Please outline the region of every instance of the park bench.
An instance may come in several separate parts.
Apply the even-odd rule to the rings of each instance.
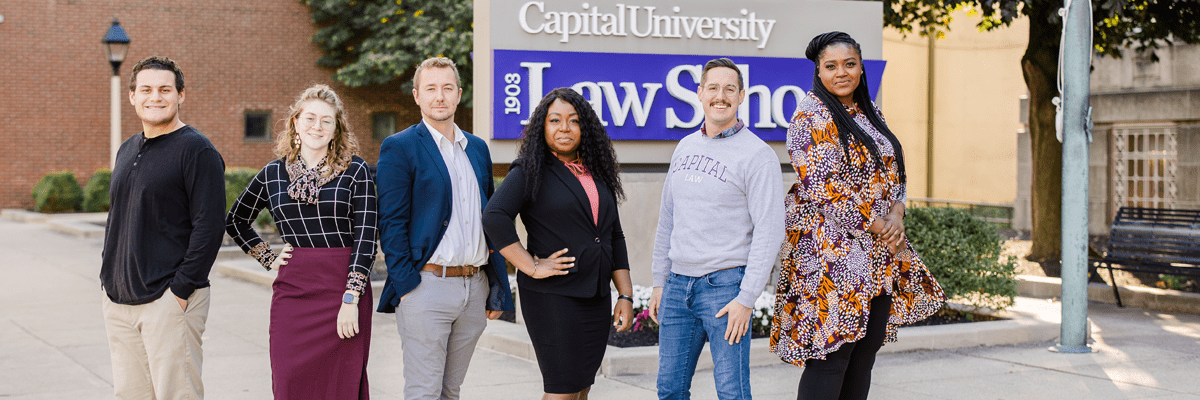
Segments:
[[[1123,307],[1113,273],[1114,269],[1129,271],[1196,277],[1200,277],[1200,210],[1187,210],[1129,207],[1121,207],[1114,218],[1109,235],[1107,251],[1100,257],[1094,257],[1089,260],[1094,273],[1098,268],[1108,268],[1116,303]]]

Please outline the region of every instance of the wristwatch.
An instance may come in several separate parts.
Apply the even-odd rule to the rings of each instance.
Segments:
[[[343,295],[342,302],[345,304],[357,304],[358,302],[357,296],[351,293],[346,293]]]

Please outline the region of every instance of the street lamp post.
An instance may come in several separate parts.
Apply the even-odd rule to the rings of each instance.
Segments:
[[[110,80],[110,95],[111,99],[110,118],[110,130],[111,134],[110,141],[110,168],[115,167],[115,160],[122,138],[120,120],[121,98],[119,68],[125,59],[129,46],[130,40],[116,18],[114,18],[102,41],[107,58],[112,67],[113,74]]]

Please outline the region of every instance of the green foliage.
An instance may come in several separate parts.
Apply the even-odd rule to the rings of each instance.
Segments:
[[[463,94],[461,104],[471,108],[472,76],[472,64],[470,58],[473,42],[473,3],[468,0],[298,0],[312,9],[312,22],[322,28],[309,40],[321,47],[325,54],[317,61],[318,65],[336,68],[334,79],[352,87],[383,84],[399,81],[404,92],[411,91],[412,72],[419,63],[428,57],[444,56],[456,62],[462,80]]]
[[[258,173],[256,169],[241,167],[233,167],[227,169],[225,173],[225,191],[226,197],[227,213],[241,194]],[[259,228],[270,227],[274,226],[273,220],[269,212],[262,210],[259,214],[255,221]]]
[[[1172,0],[1091,0],[1093,11],[1093,44],[1098,55],[1120,57],[1124,48],[1133,48],[1139,51],[1153,50],[1164,44],[1163,39],[1173,39],[1190,44],[1200,43],[1200,2]],[[1045,20],[1031,20],[1030,24],[1050,24],[1061,32],[1062,18],[1055,11],[1064,6],[1062,1],[1034,0],[884,0],[884,26],[896,29],[905,34],[915,32],[923,36],[933,34],[941,38],[952,19],[950,14],[960,9],[967,9],[983,17],[977,28],[982,32],[1009,26],[1019,16],[1047,16]],[[1034,41],[1047,41],[1057,50],[1059,36],[1050,37],[1031,37],[1031,48]],[[1157,61],[1157,57],[1152,54],[1151,59]]]
[[[917,32],[922,36],[932,35],[942,39],[952,19],[951,14],[961,8],[983,18],[976,26],[981,32],[1010,26],[1017,17],[1029,17],[1029,41],[1020,66],[1030,93],[1030,135],[1032,142],[1034,208],[1032,236],[1033,248],[1030,257],[1047,261],[1060,258],[1060,231],[1057,227],[1061,215],[1058,202],[1061,195],[1061,150],[1054,131],[1052,98],[1058,94],[1053,82],[1057,74],[1063,18],[1057,14],[1064,2],[1060,0],[883,0],[884,27],[896,29],[904,34]],[[1094,50],[1100,56],[1121,57],[1124,49],[1132,48],[1157,62],[1159,57],[1152,51],[1163,45],[1200,43],[1200,0],[1096,0],[1087,2],[1092,8],[1092,35]]]
[[[112,172],[110,169],[104,168],[95,172],[83,188],[83,198],[82,207],[85,212],[104,212],[109,211],[110,205],[110,194],[109,190]]]
[[[1194,291],[1197,281],[1188,277],[1166,274],[1159,274],[1158,276],[1159,280],[1155,284],[1155,286],[1162,289],[1166,289],[1186,291]]]
[[[1010,258],[1001,258],[1003,239],[991,224],[970,215],[966,210],[955,208],[910,208],[904,222],[905,232],[914,247],[950,299],[972,305],[1000,310],[1011,306],[1016,295],[1016,263]]]
[[[81,187],[72,171],[58,171],[46,174],[33,188],[32,194],[36,211],[44,213],[72,212],[80,210],[83,199],[83,192]]]

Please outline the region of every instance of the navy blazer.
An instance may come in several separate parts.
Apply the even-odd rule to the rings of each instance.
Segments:
[[[376,177],[378,195],[380,239],[388,270],[388,277],[379,303],[378,312],[392,313],[399,304],[401,297],[417,287],[421,280],[420,271],[429,260],[446,231],[452,212],[452,187],[447,167],[429,131],[422,121],[384,139],[381,147]],[[514,307],[504,260],[488,239],[489,256],[487,265],[481,267],[489,282],[490,290],[486,305],[487,310],[513,311]],[[482,139],[464,131],[467,142],[465,151],[473,167],[480,191],[481,207],[486,207],[494,188],[490,152]]]
[[[519,161],[514,163],[503,183],[490,202],[483,215],[484,229],[497,247],[501,249],[519,241],[513,218],[519,214],[528,234],[527,249],[531,255],[544,258],[564,248],[569,250],[563,257],[576,257],[575,266],[565,275],[534,279],[522,272],[518,273],[518,283],[522,289],[571,297],[589,298],[609,296],[612,271],[629,268],[626,243],[620,221],[615,194],[601,180],[595,180],[599,202],[597,223],[593,221],[590,202],[579,179],[557,159],[540,162],[541,176],[537,199],[529,200],[525,173],[530,167]]]

